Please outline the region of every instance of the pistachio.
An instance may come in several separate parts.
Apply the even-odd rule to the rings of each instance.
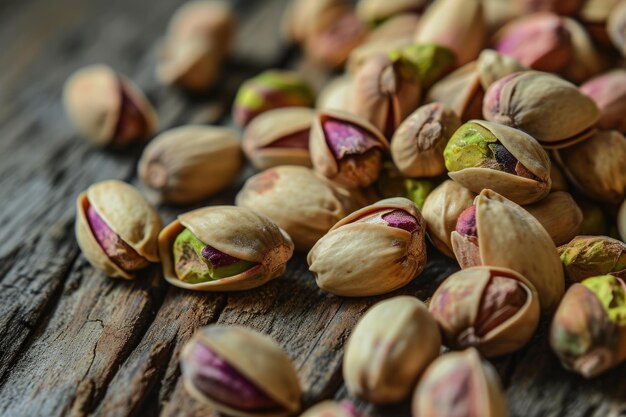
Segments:
[[[433,43],[450,49],[455,52],[457,65],[464,65],[477,57],[484,44],[486,35],[486,26],[481,2],[477,0],[440,0],[429,7],[424,14],[417,29],[414,39],[416,43]]]
[[[232,9],[228,2],[221,0],[194,0],[186,3],[177,9],[169,22],[167,30],[167,37],[174,39],[185,40],[197,38],[201,38],[207,40],[219,40],[219,45],[222,53],[219,55],[224,55],[231,45],[233,39],[235,20]]]
[[[579,84],[600,73],[607,65],[607,61],[603,55],[598,50],[593,40],[585,28],[576,20],[572,18],[564,18],[564,24],[570,35],[572,47],[572,56],[567,66],[560,72],[565,78],[574,83]]]
[[[316,107],[319,110],[336,110],[349,112],[351,111],[351,107],[353,80],[349,75],[341,75],[331,80],[323,87],[318,96]]]
[[[269,169],[248,179],[236,197],[236,204],[253,210],[268,217],[291,236],[297,250],[309,250],[332,226],[351,212],[367,204],[367,199],[359,191],[346,189],[328,180],[324,177],[305,167],[283,166]]]
[[[507,268],[480,266],[462,270],[449,276],[437,289],[430,302],[429,309],[442,330],[444,342],[447,346],[457,349],[473,346],[484,356],[489,357],[502,355],[520,349],[529,341],[538,325],[540,313],[537,291],[523,276]]]
[[[376,184],[376,188],[379,194],[384,198],[403,197],[410,200],[421,210],[424,204],[425,199],[434,188],[434,181],[427,179],[406,178],[395,166],[392,161],[386,161],[383,165],[380,176]]]
[[[182,288],[203,291],[236,291],[254,288],[282,275],[293,252],[293,243],[287,234],[267,218],[246,208],[227,206],[212,206],[199,209],[179,215],[177,219],[164,228],[159,235],[159,251],[161,258],[164,278],[171,284]]]
[[[92,185],[78,196],[76,203],[76,216],[75,231],[78,244],[86,258],[94,268],[102,271],[109,276],[133,279],[137,271],[146,267],[151,262],[159,262],[157,250],[157,236],[161,228],[161,221],[156,211],[133,186],[117,180],[106,180]]]
[[[309,144],[313,167],[323,175],[341,184],[351,188],[365,187],[373,183],[378,178],[383,154],[387,153],[389,145],[386,140],[376,127],[364,119],[346,112],[327,110],[321,110],[313,122]]]
[[[623,114],[626,114],[626,70],[622,69],[616,69],[589,80],[580,87],[580,91],[591,98],[597,106],[601,115],[597,125],[602,129],[614,129],[622,132],[626,132],[626,119]]]
[[[520,206],[490,190],[485,189],[474,200],[475,205],[467,209],[459,217],[456,228],[451,234],[452,247],[457,260],[462,268],[480,265],[488,265],[512,269],[526,278],[536,288],[543,311],[555,309],[564,291],[564,276],[556,247],[552,239],[541,223]]]
[[[561,261],[563,265],[566,277],[571,282],[579,282],[587,278],[594,276],[611,274],[622,278],[626,277],[626,244],[618,240],[603,236],[577,236],[568,243],[559,247],[558,249]]]
[[[496,370],[487,362],[482,360],[475,349],[470,348],[462,352],[454,352],[443,355],[434,361],[421,379],[414,393],[412,403],[412,417],[454,417],[458,416],[477,417],[507,417],[506,400]]]
[[[315,99],[314,94],[310,87],[301,77],[298,73],[292,71],[278,70],[267,70],[244,82],[239,88],[233,106],[233,118],[240,126],[246,126],[250,121],[263,112],[273,109],[285,107],[312,107]]]
[[[476,62],[476,69],[479,75],[481,85],[483,90],[487,90],[489,86],[501,78],[515,72],[527,70],[528,68],[512,57],[495,51],[491,49],[485,49],[480,54]]]
[[[535,202],[543,198],[549,193],[551,185],[549,157],[538,142],[529,135],[519,130],[504,125],[483,121],[475,120],[464,124],[454,133],[448,142],[443,154],[450,178],[477,193],[486,188],[492,189],[519,204],[527,204]]]
[[[242,165],[241,149],[237,133],[231,129],[211,126],[189,125],[168,130],[159,135],[145,148],[138,165],[138,174],[144,185],[157,192],[162,201],[181,204],[197,202],[221,190],[233,182],[239,172]]]
[[[473,61],[457,69],[434,84],[428,91],[425,102],[439,102],[449,107],[460,117],[463,122],[473,119],[478,119],[482,118],[482,107],[484,92],[480,83],[480,72],[479,74],[477,63]]]
[[[618,220],[617,218],[618,223],[617,225],[619,234],[622,240],[622,241],[626,242],[626,199],[621,205],[621,206],[618,213]]]
[[[620,279],[611,275],[604,275],[589,278],[570,287],[560,304],[553,319],[550,330],[550,345],[561,361],[563,366],[588,378],[596,376],[623,362],[626,358],[626,284]]]
[[[443,156],[443,151],[449,139],[461,124],[459,117],[448,107],[440,103],[431,103],[420,107],[405,119],[395,132],[391,141],[391,154],[394,162],[401,172],[410,177],[429,177],[441,175],[445,172],[445,164]]]
[[[542,224],[557,246],[568,242],[577,235],[580,231],[583,220],[583,215],[581,210],[569,193],[560,191],[553,191],[545,198],[540,201],[523,207]]]
[[[289,356],[269,337],[247,328],[239,326],[211,325],[197,331],[181,350],[181,366],[184,385],[188,392],[196,399],[212,406],[219,412],[234,416],[245,417],[255,417],[259,416],[276,417],[287,416],[299,410],[301,392],[297,375]]]
[[[607,31],[607,22],[613,7],[621,0],[586,0],[577,17],[584,25],[586,30],[596,43],[604,48],[611,48],[612,44]]]
[[[145,140],[156,131],[158,122],[156,114],[152,106],[138,87],[125,77],[107,66],[100,64],[83,67],[69,77],[64,86],[63,99],[65,110],[71,122],[78,131],[94,144],[101,147],[124,148],[137,141]]]
[[[406,12],[419,13],[425,9],[428,4],[428,0],[359,0],[356,6],[356,11],[359,18],[364,21],[375,24],[390,18],[395,15]]]
[[[572,183],[585,194],[596,200],[605,202],[618,203],[622,201],[626,194],[626,171],[623,164],[626,159],[626,139],[623,134],[617,131],[599,131],[589,139],[575,145],[555,152],[556,159]]]
[[[412,44],[412,37],[395,37],[389,39],[377,40],[366,42],[360,45],[353,50],[351,52],[346,63],[346,69],[349,75],[353,76],[359,71],[361,67],[373,57],[380,55],[387,55],[396,60],[399,57],[389,54],[393,54]]]
[[[413,43],[402,48],[390,51],[389,55],[392,60],[402,59],[409,62],[416,68],[419,79],[423,89],[429,88],[454,68],[456,61],[455,53],[450,49],[434,44],[417,44]]]
[[[359,412],[355,406],[351,402],[344,400],[338,403],[331,401],[324,401],[315,405],[302,414],[301,417],[366,417],[366,415]]]
[[[584,95],[572,84],[553,75],[535,71],[525,71],[511,74],[499,80],[488,88],[483,103],[483,114],[487,120],[504,124],[524,131],[532,136],[546,148],[558,148],[565,147],[589,138],[595,131],[594,127],[599,118],[599,111],[591,99]]]
[[[455,230],[458,217],[464,210],[471,206],[476,195],[461,185],[451,180],[447,180],[437,187],[426,197],[422,211],[428,232],[428,236],[438,250],[447,256],[454,257],[451,240],[451,232]]]
[[[408,11],[406,11],[401,13],[395,14],[376,25],[369,33],[365,42],[359,48],[365,44],[391,42],[398,39],[405,39],[411,42],[420,18],[418,14]],[[384,7],[383,2],[378,2]],[[415,2],[420,0],[408,0]]]
[[[621,52],[622,56],[626,56],[626,1],[622,0],[611,9],[607,22],[607,26],[606,29],[611,40],[616,48]]]
[[[331,228],[329,232],[316,243],[307,256],[310,271],[314,273],[318,286],[325,291],[341,296],[367,296],[387,293],[407,284],[423,271],[426,263],[425,231],[422,217],[415,205],[402,197],[383,200],[354,212],[341,220]]]
[[[283,37],[290,42],[300,43],[304,41],[308,34],[317,30],[326,25],[328,21],[339,13],[347,11],[350,7],[345,0],[320,0],[312,2],[309,0],[292,0],[289,4],[283,17],[281,28]]]
[[[344,380],[350,394],[376,404],[395,403],[401,401],[409,395],[416,383],[419,376],[438,355],[441,347],[441,339],[437,324],[424,304],[416,298],[408,296],[398,296],[376,304],[359,320],[348,340],[344,354],[343,369]]]
[[[294,165],[311,166],[309,151],[309,135],[315,112],[311,109],[302,107],[287,107],[268,111],[258,116],[246,127],[243,137],[243,148],[248,158],[257,169],[264,169],[281,165]]]

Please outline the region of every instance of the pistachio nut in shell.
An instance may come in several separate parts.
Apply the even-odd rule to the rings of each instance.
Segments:
[[[622,241],[626,242],[626,199],[621,205],[618,214],[617,221],[618,231]]]
[[[365,42],[352,50],[345,65],[347,74],[352,77],[356,74],[363,65],[373,57],[381,54],[388,55],[401,50],[413,43],[411,37],[394,37],[390,39],[377,40]]]
[[[317,30],[326,25],[328,20],[335,16],[339,13],[347,11],[351,7],[346,0],[320,0],[316,1],[304,0],[291,0],[286,9],[281,24],[281,29],[283,37],[290,42],[300,43],[304,41],[308,34]]]
[[[392,50],[388,54],[392,60],[402,59],[410,63],[415,67],[422,89],[426,90],[456,67],[456,58],[455,54],[452,50],[433,43],[411,43],[411,44]]]
[[[441,328],[445,345],[455,349],[474,347],[485,357],[497,356],[513,352],[521,348],[530,340],[539,322],[540,310],[537,292],[532,284],[519,274],[507,268],[487,266],[479,266],[461,270],[451,275],[441,284],[433,295],[429,305],[429,310]]]
[[[538,220],[520,206],[491,190],[485,189],[477,196],[472,207],[465,210],[459,217],[456,228],[451,234],[451,240],[454,253],[461,268],[483,265],[502,267],[514,270],[531,282],[537,291],[542,310],[549,311],[556,307],[563,294],[565,285],[563,270],[556,247],[551,237]]]
[[[383,200],[352,213],[333,226],[327,234],[318,241],[308,254],[307,261],[319,287],[323,290],[340,296],[367,296],[387,293],[405,285],[422,272],[426,263],[425,231],[422,217],[415,205],[406,198],[392,198]]]
[[[319,403],[305,411],[300,417],[368,417],[362,413],[348,400],[344,400],[340,402],[326,401]]]
[[[434,179],[422,178],[407,178],[399,171],[392,161],[385,161],[379,178],[375,185],[375,189],[382,198],[404,197],[410,200],[421,210],[424,204],[425,199],[434,188],[436,183]]]
[[[443,151],[449,139],[461,124],[460,119],[453,110],[440,103],[431,103],[422,106],[409,115],[400,125],[394,134],[391,141],[391,154],[394,162],[401,172],[410,177],[431,177],[443,174],[446,170],[443,155]]]
[[[288,235],[266,217],[256,213],[246,208],[230,206],[211,206],[184,213],[163,229],[159,235],[159,251],[161,258],[164,278],[171,284],[186,289],[202,291],[235,291],[251,289],[260,286],[284,273],[287,261],[291,258],[294,247]]]
[[[136,141],[143,141],[153,134],[157,130],[158,119],[153,107],[138,87],[125,77],[106,65],[98,64],[81,68],[72,74],[65,83],[63,91],[63,101],[66,113],[73,126],[92,143],[101,147],[124,148]]]
[[[569,287],[554,316],[550,330],[550,344],[564,367],[588,378],[594,377],[626,360],[626,284],[619,278],[609,275],[588,278]]]
[[[309,144],[312,163],[315,170],[325,176],[347,187],[354,188],[365,187],[373,183],[379,176],[383,155],[387,153],[389,148],[387,141],[376,127],[363,118],[346,112],[331,110],[320,110],[313,122]]]
[[[564,78],[576,84],[580,84],[603,71],[608,66],[608,61],[605,56],[598,48],[585,27],[575,19],[566,17],[564,20],[565,25],[570,35],[572,46],[572,56],[567,66],[560,72]]]
[[[563,265],[566,277],[569,282],[579,282],[587,278],[594,276],[610,274],[622,278],[626,278],[626,244],[618,240],[605,236],[577,236],[569,242],[559,247],[558,249],[561,261]]]
[[[477,63],[473,61],[447,75],[435,83],[428,91],[425,100],[426,103],[435,102],[439,102],[447,106],[456,112],[463,122],[473,119],[478,119],[482,118],[482,107],[484,92],[481,86]]]
[[[383,21],[395,15],[407,12],[418,13],[424,10],[428,5],[428,0],[386,0],[382,1],[378,0],[359,0],[356,6],[356,12],[359,18],[366,22],[370,22],[375,24]]]
[[[397,403],[409,396],[419,377],[426,368],[439,354],[441,347],[441,338],[437,324],[426,307],[419,299],[409,296],[398,296],[378,303],[368,310],[355,326],[346,345],[343,362],[343,374],[345,383],[350,394],[375,404]]]
[[[219,412],[229,415],[243,417],[279,417],[291,415],[299,409],[301,392],[298,377],[290,358],[272,338],[242,326],[211,325],[199,329],[183,347],[180,358],[184,387],[196,399],[213,407]]]
[[[567,243],[573,238],[580,233],[583,217],[582,211],[569,193],[561,191],[553,191],[540,201],[523,207],[542,224],[557,246]]]
[[[438,250],[447,256],[454,258],[450,234],[455,230],[458,217],[465,209],[472,206],[476,195],[458,183],[451,180],[446,180],[432,191],[426,198],[423,207],[422,212],[427,228],[428,236],[431,241]]]
[[[225,188],[235,180],[241,168],[243,160],[238,134],[232,129],[220,127],[196,125],[187,125],[165,131],[155,138],[144,150],[138,165],[138,174],[143,183],[158,194],[162,201],[180,204],[197,202]]]
[[[591,98],[597,106],[601,114],[598,123],[598,127],[602,129],[614,129],[622,132],[626,132],[626,100],[626,70],[622,69],[615,69],[587,81],[580,87],[580,91]]]
[[[497,372],[488,362],[482,360],[475,349],[470,348],[460,352],[453,352],[442,355],[431,364],[417,386],[412,398],[412,417],[455,417],[459,416],[476,417],[507,417],[505,396],[501,386]]]
[[[159,261],[157,246],[157,238],[162,226],[158,213],[136,188],[126,183],[116,180],[107,180],[92,185],[78,196],[76,203],[76,213],[75,232],[79,247],[92,266],[110,276],[133,279],[137,271]]]
[[[626,170],[624,164],[626,160],[626,137],[619,131],[599,131],[587,140],[567,148],[561,149],[555,152],[555,158],[570,181],[585,194],[595,200],[612,203],[620,203],[626,195]]]
[[[419,14],[408,12],[404,12],[402,13],[396,14],[378,24],[369,32],[366,40],[360,47],[366,44],[392,42],[395,40],[404,39],[411,43],[418,23],[420,18]]]
[[[476,62],[477,70],[483,90],[487,90],[490,85],[507,75],[520,71],[524,71],[528,69],[513,57],[500,53],[492,49],[485,49],[480,54]]]
[[[621,52],[622,56],[626,57],[626,0],[622,0],[612,8],[607,21],[607,25],[606,29],[611,40],[616,48]]]
[[[282,166],[268,169],[248,179],[236,197],[236,204],[253,210],[268,217],[289,234],[298,250],[308,251],[333,225],[353,211],[366,205],[369,201],[360,191],[346,189],[305,167],[291,166]]]
[[[551,187],[550,168],[550,160],[546,152],[536,140],[522,131],[501,124],[478,120],[474,120],[466,123],[456,130],[445,147],[443,154],[449,177],[476,193],[488,188],[519,204],[528,204],[543,199],[549,192]]]
[[[312,167],[309,152],[309,138],[311,127],[315,114],[314,110],[306,107],[288,107],[270,110],[261,114],[249,123],[243,134],[243,149],[247,157],[255,167],[260,170],[281,165],[298,165]]]
[[[491,85],[486,92],[483,104],[483,116],[490,121],[500,123],[522,130],[532,136],[546,148],[553,149],[569,146],[588,138],[595,132],[595,125],[600,115],[598,108],[592,100],[580,92],[576,86],[554,75],[536,71],[524,71],[510,74]]]

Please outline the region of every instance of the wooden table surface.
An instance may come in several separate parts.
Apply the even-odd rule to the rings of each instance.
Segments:
[[[230,123],[229,110],[234,92],[242,80],[268,67],[300,67],[316,84],[325,78],[300,61],[297,52],[280,44],[279,22],[287,0],[233,0],[240,23],[235,51],[217,88],[205,97],[192,97],[158,85],[154,78],[155,49],[169,17],[182,0],[3,0],[0,4],[0,314],[0,416],[209,416],[215,413],[190,398],[182,388],[178,359],[180,348],[198,327],[214,322],[250,326],[274,337],[291,354],[302,382],[304,408],[322,399],[348,397],[341,376],[342,349],[356,321],[372,303],[395,294],[414,294],[425,301],[439,282],[458,267],[429,246],[428,269],[409,286],[385,297],[346,299],[323,293],[317,287],[302,254],[294,256],[284,277],[260,288],[242,293],[193,293],[167,285],[156,266],[133,282],[109,279],[89,266],[77,247],[73,230],[75,197],[93,182],[115,178],[137,183],[136,165],[141,149],[119,154],[96,150],[75,134],[66,120],[60,101],[62,83],[73,70],[87,64],[104,61],[135,80],[155,103],[163,129],[189,123]],[[519,417],[542,416],[595,417],[626,416],[626,365],[590,382],[563,370],[547,345],[545,331],[549,318],[544,318],[540,330],[526,349],[494,361],[506,387],[510,415]],[[375,407],[356,402],[372,416],[409,416],[409,402],[391,407]],[[248,169],[232,188],[204,204],[232,204],[235,193],[252,170]],[[158,207],[166,223],[191,207]]]

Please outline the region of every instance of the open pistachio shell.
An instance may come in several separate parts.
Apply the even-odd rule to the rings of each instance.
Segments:
[[[236,197],[236,204],[253,210],[268,217],[289,234],[293,241],[297,250],[308,250],[335,224],[351,212],[367,204],[367,200],[358,190],[349,190],[331,182],[324,177],[305,167],[289,166],[282,166],[269,169],[248,179]]]
[[[403,198],[392,198],[383,200],[354,212],[338,222],[329,232],[316,243],[307,256],[310,271],[314,273],[318,286],[322,289],[337,295],[348,296],[365,296],[383,294],[394,290],[407,284],[423,271],[426,263],[425,233],[423,219],[417,208],[410,200]]]
[[[244,131],[243,138],[243,148],[247,157],[257,169],[264,169],[281,165],[298,165],[312,167],[309,152],[309,136],[311,127],[315,114],[313,109],[302,107],[289,107],[271,110],[261,114],[251,121]]]
[[[480,83],[480,75],[475,61],[472,61],[449,74],[434,84],[428,91],[425,102],[440,102],[454,110],[461,119],[463,121],[482,118],[482,105],[484,92]]]
[[[580,232],[583,219],[583,215],[581,210],[568,192],[557,191],[551,193],[540,201],[524,207],[530,214],[538,220],[550,235],[557,246],[567,243]]]
[[[76,202],[76,217],[75,230],[78,243],[88,261],[96,268],[104,272],[109,276],[130,279],[134,278],[134,270],[126,270],[109,256],[102,244],[112,247],[110,253],[130,261],[136,265],[137,269],[147,266],[148,262],[158,262],[157,238],[162,226],[158,213],[142,195],[133,186],[117,180],[107,180],[93,185],[79,195]],[[93,232],[96,228],[105,229],[105,240],[101,244]],[[95,212],[99,225],[91,224],[88,212],[91,208]]]
[[[229,185],[237,177],[243,161],[237,133],[231,129],[211,126],[189,125],[168,130],[157,137],[145,148],[138,166],[139,177],[147,187],[157,192],[163,201],[174,203],[192,203],[207,197]]]
[[[483,90],[487,90],[489,86],[501,78],[515,72],[527,70],[528,68],[524,66],[514,58],[497,52],[491,49],[485,49],[480,54],[476,62],[478,73]]]
[[[294,247],[288,235],[267,218],[246,208],[230,206],[212,206],[199,209],[179,215],[177,219],[164,228],[159,235],[159,251],[161,258],[164,278],[171,284],[182,288],[203,291],[234,291],[250,289],[260,286],[284,273],[287,261],[291,258]],[[173,249],[174,241],[186,227],[201,242],[231,257],[256,264],[242,272],[232,276],[204,282],[190,283],[182,280],[176,275]]]
[[[343,375],[348,390],[351,394],[376,404],[395,403],[401,401],[409,395],[422,372],[439,354],[441,346],[441,338],[437,324],[426,307],[419,299],[408,296],[399,296],[375,304],[358,322],[348,340],[345,350],[343,364]]]
[[[566,277],[569,282],[579,282],[587,278],[594,276],[610,274],[622,278],[626,278],[626,244],[618,240],[604,236],[576,236],[574,239],[558,248],[561,261],[563,265]]]
[[[465,348],[473,345],[484,357],[498,356],[518,350],[530,340],[539,322],[540,310],[537,292],[532,284],[521,275],[510,269],[490,266],[479,266],[461,270],[449,276],[438,288],[434,294],[429,305],[429,310],[437,321],[442,330],[445,344],[452,348]]]
[[[520,206],[491,190],[485,189],[475,199],[475,214],[472,221],[475,225],[475,235],[459,233],[459,222],[456,229],[451,234],[452,247],[459,264],[463,268],[480,265],[487,265],[508,268],[518,272],[533,284],[538,294],[542,310],[553,310],[562,296],[565,284],[563,272],[556,247],[551,237],[538,220]]]
[[[478,120],[473,120],[463,125],[453,134],[444,151],[444,155],[450,178],[478,194],[483,189],[491,189],[519,204],[529,204],[544,198],[549,192],[551,187],[550,168],[550,160],[546,152],[536,140],[522,131],[504,125]],[[497,141],[504,147],[502,157],[499,150],[493,151],[490,145],[496,146]],[[502,168],[493,167],[495,160]]]
[[[304,412],[300,417],[366,417],[366,415],[359,412],[359,411],[351,402],[344,400],[338,403],[333,401],[324,401],[315,405]]]
[[[458,416],[477,417],[507,417],[505,396],[502,389],[497,372],[488,362],[482,360],[475,349],[471,348],[464,351],[448,353],[441,356],[431,364],[417,386],[413,396],[412,405],[412,417],[454,417]]]
[[[622,240],[622,241],[626,242],[626,200],[624,200],[624,201],[621,205],[618,214],[617,223],[619,234]]]
[[[199,330],[184,346],[181,353],[181,363],[184,386],[193,397],[212,406],[218,411],[228,415],[242,417],[283,417],[293,414],[299,409],[301,392],[299,380],[292,362],[284,350],[272,338],[242,326],[210,325]],[[213,388],[204,390],[204,385]],[[245,386],[247,393],[241,392]]]

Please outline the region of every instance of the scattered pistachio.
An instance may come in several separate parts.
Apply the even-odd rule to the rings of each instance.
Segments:
[[[602,129],[615,130],[626,132],[626,100],[626,70],[622,69],[616,69],[589,80],[580,87],[581,92],[591,98],[597,106],[601,114],[598,123],[598,127]]]
[[[579,282],[585,279],[593,276],[611,274],[622,278],[626,277],[626,244],[618,240],[603,236],[577,236],[568,243],[559,247],[558,249],[561,261],[563,265],[566,277],[571,282]]]

